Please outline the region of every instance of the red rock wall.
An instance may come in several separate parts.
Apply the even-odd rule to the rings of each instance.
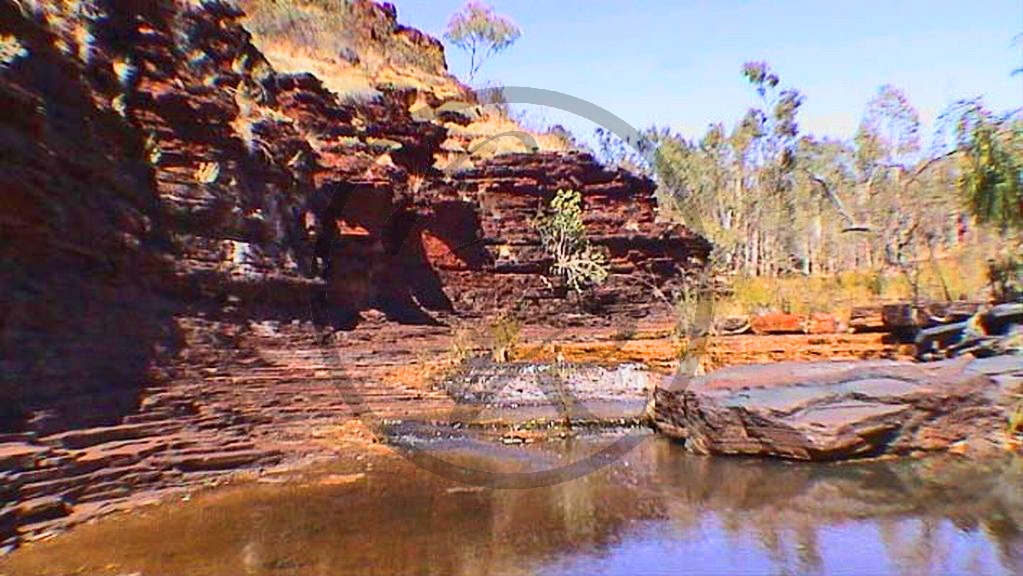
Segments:
[[[587,154],[528,154],[497,157],[448,178],[431,164],[447,134],[442,125],[414,120],[408,108],[428,96],[382,88],[383,97],[363,104],[344,101],[311,76],[277,74],[254,46],[230,3],[162,0],[99,0],[73,3],[40,3],[41,15],[0,0],[0,35],[16,37],[28,54],[0,68],[0,189],[5,203],[0,223],[0,474],[3,499],[14,504],[51,498],[21,510],[0,507],[0,538],[38,530],[37,522],[80,512],[82,504],[132,493],[136,486],[161,486],[206,468],[222,469],[273,461],[272,454],[240,439],[268,437],[283,417],[300,420],[307,411],[278,409],[282,392],[272,387],[292,365],[282,360],[268,376],[250,337],[266,324],[292,327],[275,331],[259,346],[306,357],[316,352],[309,302],[336,328],[351,329],[377,308],[394,323],[428,325],[450,317],[499,315],[525,295],[545,322],[593,323],[607,315],[644,316],[664,306],[637,277],[669,285],[677,267],[706,254],[707,242],[687,231],[655,222],[650,182],[601,166]],[[598,315],[589,314],[544,274],[547,266],[530,223],[540,204],[564,186],[582,190],[593,238],[613,255],[614,274],[597,293]],[[405,358],[374,352],[387,324],[358,332],[357,365],[368,371],[376,362],[406,362],[420,340],[400,338]],[[90,491],[81,488],[120,466],[138,479]],[[311,415],[338,410],[337,400],[321,381]],[[422,399],[396,387],[379,395],[414,403]],[[299,381],[317,372],[311,360],[293,374]],[[413,45],[426,41],[410,29],[395,29]],[[234,374],[226,381],[216,371],[230,363]]]
[[[652,182],[620,169],[608,170],[587,153],[539,153],[498,156],[455,175],[453,192],[473,205],[480,225],[479,242],[466,251],[466,260],[477,263],[470,266],[436,264],[452,293],[478,313],[509,307],[523,297],[539,306],[532,309],[550,322],[566,323],[613,319],[622,316],[637,317],[670,313],[670,309],[655,292],[655,286],[671,298],[679,286],[682,271],[705,259],[711,247],[706,240],[678,225],[658,222]],[[580,305],[555,278],[545,277],[550,262],[540,246],[539,238],[531,222],[560,188],[578,190],[583,197],[585,226],[592,241],[610,254],[611,273],[607,282],[595,291],[591,304],[597,314],[579,319]],[[444,205],[435,208],[435,219],[443,218]],[[468,234],[457,240],[465,242]]]
[[[606,170],[586,153],[542,153],[499,156],[449,177],[430,165],[447,133],[441,125],[414,120],[408,110],[418,95],[394,90],[369,103],[343,102],[311,75],[278,75],[254,47],[229,3],[122,1],[94,4],[92,12],[73,12],[63,5],[45,6],[46,15],[27,15],[7,3],[0,8],[0,30],[23,41],[29,55],[10,64],[0,78],[0,97],[13,114],[4,122],[2,176],[6,199],[4,285],[9,296],[4,315],[4,360],[10,380],[34,386],[5,386],[6,426],[24,426],[35,410],[110,387],[112,381],[144,381],[158,353],[172,358],[180,347],[174,318],[196,314],[306,317],[310,293],[323,292],[323,305],[348,323],[363,309],[379,308],[401,321],[429,322],[439,313],[499,315],[524,297],[549,321],[583,321],[586,316],[555,279],[544,277],[548,265],[530,221],[559,187],[582,191],[590,234],[612,255],[613,275],[594,300],[599,315],[643,316],[662,306],[649,285],[670,286],[679,266],[707,254],[707,243],[684,229],[656,222],[652,183],[620,170]],[[38,416],[59,423],[64,415]]]

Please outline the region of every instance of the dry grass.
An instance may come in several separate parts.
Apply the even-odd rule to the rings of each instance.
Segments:
[[[430,93],[442,99],[451,100],[463,97],[464,87],[445,71],[441,52],[413,44],[404,36],[382,27],[380,19],[368,18],[344,0],[245,0],[242,4],[248,15],[244,23],[253,35],[254,41],[275,69],[286,72],[306,72],[317,76],[327,88],[347,101],[364,102],[379,95],[378,87],[412,88],[421,94]],[[538,127],[523,128],[524,123],[510,117],[507,106],[497,103],[468,110],[472,123],[466,126],[453,123],[447,124],[451,136],[436,164],[442,169],[465,151],[477,148],[472,158],[487,158],[501,154],[572,149],[572,144],[563,133]],[[535,149],[512,135],[493,138],[503,133],[528,132],[536,143]],[[412,112],[425,106],[426,99],[421,96],[409,107]]]
[[[912,300],[912,287],[906,275],[896,270],[889,270],[883,273],[868,271],[850,271],[827,277],[759,278],[735,278],[732,282],[733,293],[716,300],[714,312],[717,316],[744,315],[763,310],[787,311],[792,313],[831,312],[846,314],[852,307],[887,302]],[[920,264],[920,300],[925,301],[944,301],[945,297],[942,279],[953,299],[984,300],[987,282],[984,253],[985,246],[974,246],[937,260],[937,267],[928,261]]]
[[[516,121],[503,112],[487,105],[479,117],[466,126],[450,123],[445,125],[451,138],[450,142],[445,142],[446,146],[454,151],[460,146],[464,151],[473,151],[473,158],[487,158],[502,154],[544,151],[565,151],[571,149],[571,145],[562,135],[551,132],[544,132],[525,129]],[[522,131],[528,133],[536,144],[536,148],[529,147],[521,136]]]
[[[425,51],[388,29],[381,28],[378,21],[362,20],[346,0],[248,0],[242,3],[247,15],[244,24],[253,35],[254,42],[277,69],[286,72],[309,72],[320,78],[329,89],[344,97],[352,95],[363,98],[375,92],[377,86],[386,84],[432,92],[443,98],[457,95],[461,90],[453,78],[444,73],[439,55]]]

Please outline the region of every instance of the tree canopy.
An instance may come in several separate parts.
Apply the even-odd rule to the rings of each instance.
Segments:
[[[456,46],[469,53],[470,61],[468,80],[473,81],[483,64],[493,56],[511,46],[521,35],[521,30],[510,18],[496,13],[493,8],[481,2],[471,1],[451,17],[445,33],[445,38]]]
[[[658,180],[662,213],[671,216],[679,200],[700,214],[704,230],[716,247],[717,264],[732,273],[750,276],[776,276],[788,274],[828,274],[850,269],[879,270],[891,267],[907,272],[976,237],[981,225],[1002,233],[1023,227],[1023,122],[1019,113],[996,116],[976,101],[961,103],[944,116],[954,142],[936,141],[924,148],[920,116],[904,92],[892,85],[882,86],[867,104],[855,136],[847,140],[803,133],[798,120],[805,96],[787,84],[767,62],[746,62],[740,73],[752,88],[754,103],[735,124],[713,123],[702,135],[691,138],[664,128],[647,128],[640,143],[622,143],[606,131],[597,131],[598,145],[605,160],[645,172]],[[648,166],[629,144],[650,145],[658,147],[653,166]],[[682,195],[667,201],[670,194]]]

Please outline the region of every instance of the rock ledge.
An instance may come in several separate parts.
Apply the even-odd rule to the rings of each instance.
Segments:
[[[926,364],[891,361],[784,363],[731,367],[694,379],[685,390],[672,390],[668,379],[655,390],[650,413],[651,426],[667,435],[684,441],[685,449],[702,454],[748,455],[819,461],[940,451],[980,453],[1013,443],[1007,426],[1023,382],[1023,356],[1004,356],[982,359],[965,358]]]

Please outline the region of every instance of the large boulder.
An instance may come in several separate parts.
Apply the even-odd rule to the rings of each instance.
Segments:
[[[1001,356],[984,359],[963,358],[927,364],[890,361],[784,363],[730,367],[695,379],[684,390],[673,387],[670,378],[655,390],[649,418],[655,430],[683,441],[685,448],[695,453],[767,456],[801,460],[833,460],[884,455],[939,451],[981,451],[1012,444],[1008,424],[1023,383],[1023,356]]]

